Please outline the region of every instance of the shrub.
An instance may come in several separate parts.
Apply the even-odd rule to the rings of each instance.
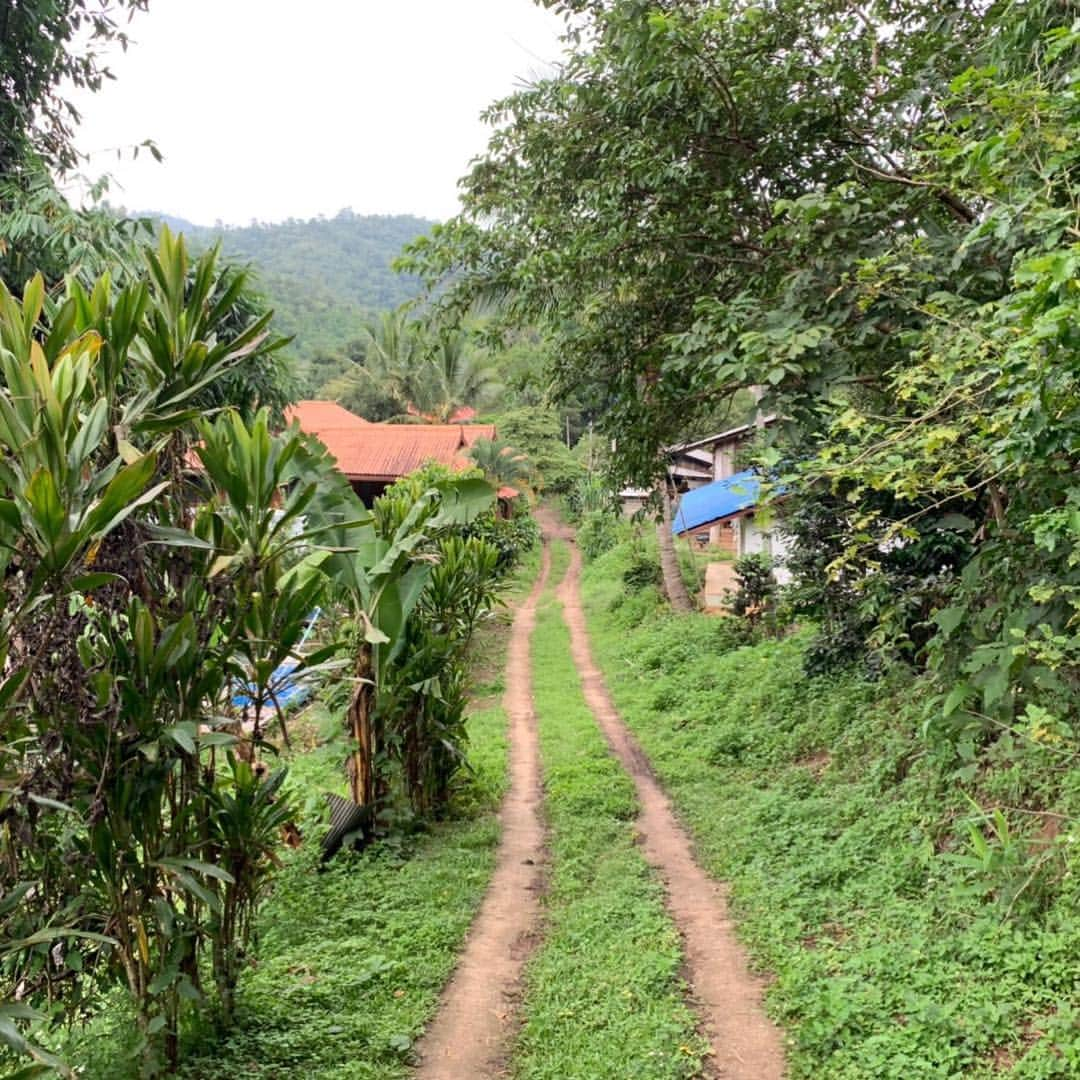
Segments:
[[[622,572],[622,581],[629,589],[638,590],[651,586],[660,586],[662,582],[662,574],[658,561],[639,547],[635,547],[632,552],[630,565]]]
[[[462,535],[480,539],[492,546],[498,552],[495,573],[501,577],[511,572],[525,554],[536,546],[540,538],[539,525],[527,510],[506,519],[498,517],[494,512],[483,515],[462,531]]]
[[[591,473],[578,479],[568,492],[565,499],[567,516],[571,522],[578,523],[586,515],[592,512],[605,512],[614,516],[619,512],[618,501],[608,482],[599,474]]]
[[[731,605],[733,612],[737,615],[746,617],[753,621],[765,613],[770,606],[776,591],[776,584],[772,574],[771,560],[765,554],[747,554],[736,560],[734,567],[737,583],[737,587],[733,594]]]
[[[613,548],[619,540],[619,519],[608,512],[594,510],[583,514],[577,533],[577,541],[585,560],[591,561]]]
[[[576,460],[563,441],[558,415],[550,410],[531,408],[521,408],[503,414],[499,419],[499,433],[501,438],[527,455],[535,470],[538,488],[553,494],[566,494],[585,473],[584,466]]]

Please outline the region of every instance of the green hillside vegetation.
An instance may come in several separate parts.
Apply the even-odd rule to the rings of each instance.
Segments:
[[[205,248],[220,238],[226,259],[254,265],[257,285],[275,312],[275,325],[281,333],[295,337],[291,350],[298,363],[304,390],[309,393],[342,369],[350,343],[358,339],[377,313],[395,308],[418,295],[417,279],[395,273],[391,266],[406,245],[431,229],[434,222],[410,215],[360,215],[344,209],[333,217],[234,227],[198,225],[178,218],[147,212],[146,216],[162,221],[183,232],[196,248]]]

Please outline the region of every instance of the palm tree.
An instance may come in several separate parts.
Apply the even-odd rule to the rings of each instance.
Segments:
[[[364,352],[363,363],[332,383],[335,398],[372,402],[381,414],[373,419],[420,420],[432,423],[452,423],[464,410],[480,408],[492,400],[499,387],[492,357],[469,348],[468,336],[462,331],[445,331],[433,336],[402,310],[382,314],[377,322],[366,330],[361,340]]]
[[[408,318],[404,311],[387,311],[379,315],[378,321],[364,328],[360,341],[364,356],[363,362],[326,384],[326,389],[336,400],[345,399],[363,415],[374,408],[379,415],[366,417],[375,420],[397,419],[407,415],[413,381],[417,368],[423,364],[427,346],[420,324]]]
[[[486,478],[496,486],[511,485],[527,481],[531,470],[531,466],[526,455],[516,450],[501,440],[481,440],[476,441],[468,452],[473,461],[484,473]]]
[[[421,361],[412,367],[406,385],[408,403],[415,414],[431,423],[449,423],[465,409],[479,409],[492,400],[499,389],[493,358],[470,348],[467,334],[461,331],[447,331],[439,334],[423,355]]]

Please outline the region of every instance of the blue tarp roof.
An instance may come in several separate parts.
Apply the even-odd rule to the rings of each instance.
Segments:
[[[685,493],[681,496],[672,527],[676,535],[750,508],[758,503],[760,486],[759,479],[753,471],[747,470],[720,481],[716,481]]]

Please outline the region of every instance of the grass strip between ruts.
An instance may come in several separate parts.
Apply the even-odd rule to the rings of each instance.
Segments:
[[[662,1080],[691,1077],[698,1071],[703,1045],[695,1030],[695,1019],[685,1003],[679,970],[682,958],[678,935],[665,908],[662,887],[636,847],[634,823],[638,808],[632,781],[612,755],[583,698],[560,608],[549,589],[541,606],[533,642],[533,678],[544,768],[552,863],[544,941],[527,966],[522,1028],[513,1069],[519,1080],[625,1080],[628,1076]],[[567,565],[565,544],[553,544],[553,583]]]

